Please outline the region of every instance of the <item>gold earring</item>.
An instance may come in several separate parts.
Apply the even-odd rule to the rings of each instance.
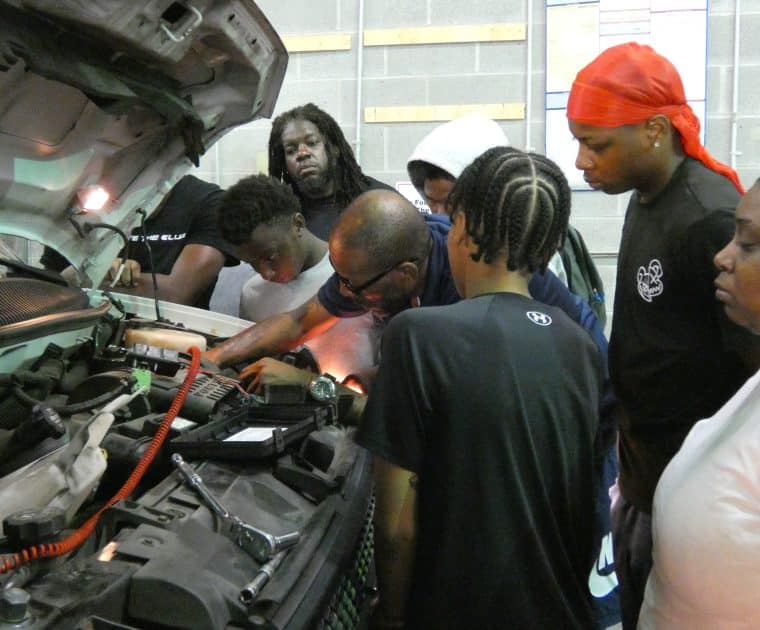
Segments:
[[[660,147],[660,143],[659,141],[655,141],[654,146],[655,148],[659,148]]]

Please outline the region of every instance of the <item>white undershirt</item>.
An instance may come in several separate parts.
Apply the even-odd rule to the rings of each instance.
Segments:
[[[267,281],[261,275],[256,274],[243,286],[240,298],[240,317],[255,322],[260,321],[272,315],[288,311],[299,306],[316,294],[333,272],[327,252],[317,264],[302,272],[288,283],[278,283]]]

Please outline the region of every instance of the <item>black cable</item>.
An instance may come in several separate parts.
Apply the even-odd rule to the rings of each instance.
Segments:
[[[129,246],[129,240],[123,230],[113,225],[106,223],[99,222],[97,223],[86,223],[82,226],[85,234],[88,233],[97,228],[109,229],[117,233],[122,238],[124,245],[125,255],[128,254]],[[74,222],[75,226],[79,225],[75,222]]]
[[[124,231],[117,227],[109,224],[100,222],[96,223],[86,223],[82,227],[70,215],[69,219],[75,227],[82,238],[94,229],[99,228],[112,230],[118,234],[122,239],[124,243],[123,252],[124,250],[124,261],[129,260],[130,241],[127,237]],[[103,290],[103,293],[120,312],[125,316],[126,312],[123,306],[111,293],[110,288]]]
[[[108,297],[110,302],[121,314],[124,318],[127,314],[126,308],[124,307],[123,303],[106,289],[101,292]]]
[[[124,253],[123,260],[125,264],[128,259],[129,261],[130,247],[130,241],[127,237],[124,231],[117,227],[106,223],[99,222],[97,223],[84,223],[84,231],[88,233],[97,228],[109,229],[117,233],[122,239],[124,243],[124,247],[123,249]],[[110,292],[106,292],[110,296]]]
[[[24,384],[39,386],[46,386],[51,382],[51,377],[34,372],[25,370],[20,370],[13,373],[6,373],[0,374],[0,386]]]
[[[88,411],[96,407],[104,405],[111,401],[121,394],[130,391],[133,383],[133,379],[122,379],[117,387],[97,397],[77,403],[62,406],[50,405],[44,401],[36,399],[25,392],[20,385],[16,385],[13,389],[13,393],[20,402],[28,407],[33,407],[38,404],[46,404],[56,411],[60,414],[72,414]]]
[[[147,235],[145,225],[147,214],[144,209],[140,208],[136,212],[142,216],[140,227],[142,233],[143,241],[147,249],[149,264],[151,269],[152,283],[153,281],[154,301],[157,321],[163,321],[163,320],[160,314],[159,306],[158,287],[156,274],[152,254],[152,250]]]
[[[83,239],[85,239],[86,235],[82,227],[74,218],[74,214],[69,214],[68,217],[69,221],[71,222],[79,236]]]

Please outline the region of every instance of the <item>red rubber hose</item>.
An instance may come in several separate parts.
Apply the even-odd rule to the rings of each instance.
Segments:
[[[191,355],[191,363],[187,374],[161,424],[150,444],[130,476],[123,485],[110,500],[81,526],[66,538],[56,542],[39,544],[5,556],[0,562],[0,574],[17,568],[33,560],[60,556],[70,552],[82,544],[94,530],[102,513],[119,501],[127,498],[133,492],[163,444],[173,421],[180,411],[200,368],[200,350],[194,346],[188,349]]]

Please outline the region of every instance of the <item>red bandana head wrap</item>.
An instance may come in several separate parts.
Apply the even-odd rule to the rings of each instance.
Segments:
[[[666,115],[680,135],[685,154],[700,161],[708,168],[728,178],[740,192],[744,192],[736,172],[713,158],[702,145],[699,138],[700,122],[687,102],[681,78],[671,62],[657,53],[649,46],[631,42],[612,47],[603,52],[577,74],[570,93],[567,109],[567,118],[581,124],[610,128],[643,122],[658,114]]]

